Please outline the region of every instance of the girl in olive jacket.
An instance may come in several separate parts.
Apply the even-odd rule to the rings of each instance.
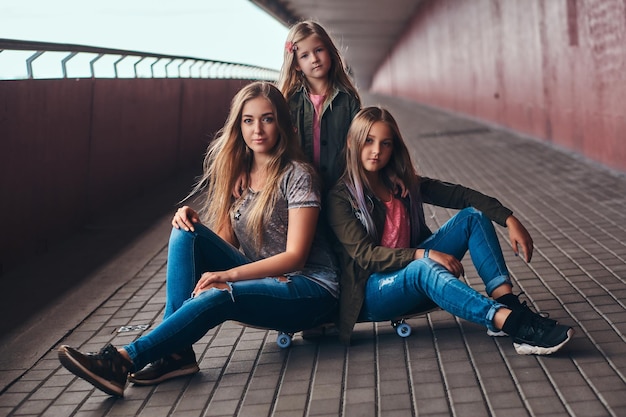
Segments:
[[[561,348],[571,337],[573,330],[531,310],[512,293],[512,284],[492,222],[508,227],[510,240],[516,255],[521,245],[526,261],[530,261],[532,254],[532,240],[523,225],[498,200],[462,186],[417,176],[396,122],[388,111],[377,107],[368,107],[357,114],[348,132],[346,151],[346,170],[339,182],[330,192],[328,198],[328,221],[337,239],[342,270],[341,279],[339,330],[341,341],[348,343],[356,321],[384,321],[430,309],[433,303],[457,316],[485,326],[492,335],[511,335],[516,351],[521,354],[549,354]],[[423,203],[461,210],[433,234],[425,222]],[[469,249],[473,263],[491,298],[485,297],[458,279],[464,272],[461,260]],[[401,180],[409,191],[406,199],[395,193],[395,179]]]
[[[297,23],[290,28],[285,46],[283,63],[278,83],[279,88],[289,103],[292,119],[300,137],[302,150],[317,169],[323,181],[323,194],[334,185],[343,172],[345,138],[353,118],[360,109],[360,97],[356,88],[347,72],[338,49],[328,33],[319,23],[309,20],[305,20]]]

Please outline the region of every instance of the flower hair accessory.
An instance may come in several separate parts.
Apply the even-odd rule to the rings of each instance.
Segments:
[[[297,46],[291,41],[289,41],[285,43],[285,50],[289,53],[295,52],[297,50]]]

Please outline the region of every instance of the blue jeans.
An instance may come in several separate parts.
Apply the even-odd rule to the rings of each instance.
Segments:
[[[413,262],[401,270],[371,274],[366,285],[365,298],[359,319],[365,321],[382,321],[429,309],[433,301],[440,307],[456,316],[485,326],[492,330],[496,330],[492,323],[495,313],[502,305],[482,295],[459,280],[441,265],[429,259],[420,259]],[[432,249],[452,255],[460,261],[469,249],[474,265],[486,288],[488,294],[501,285],[511,283],[500,245],[492,223],[482,212],[472,208],[466,208],[458,213],[431,236],[420,244],[420,248]]]
[[[193,298],[189,297],[203,272],[224,270],[250,262],[245,256],[206,227],[196,223],[194,233],[172,228],[168,251],[166,306],[163,321],[150,332],[124,347],[137,370],[149,363],[190,346],[202,337],[212,328],[228,320],[238,321],[248,325],[293,332],[313,327],[331,320],[336,311],[337,301],[327,290],[304,276],[290,274],[288,278],[271,277],[230,283],[228,290],[212,288]]]

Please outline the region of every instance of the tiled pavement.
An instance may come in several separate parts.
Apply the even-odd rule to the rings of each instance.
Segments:
[[[549,357],[517,356],[508,338],[488,338],[484,329],[440,311],[409,320],[414,334],[402,340],[387,323],[358,325],[352,346],[344,348],[332,336],[312,343],[296,336],[292,347],[282,350],[275,345],[276,333],[227,323],[211,331],[194,346],[202,372],[153,387],[128,387],[125,399],[112,399],[59,367],[55,349],[62,343],[93,351],[110,341],[118,346],[139,336],[141,325],[154,325],[162,315],[169,213],[108,263],[84,278],[86,282],[10,335],[5,335],[0,346],[0,416],[411,416],[626,416],[626,178],[530,139],[400,100],[366,96],[366,104],[383,103],[394,112],[423,174],[463,184],[495,196],[512,209],[532,233],[536,248],[530,265],[515,257],[507,245],[506,230],[497,226],[517,291],[526,291],[530,303],[560,321],[576,326],[576,336],[561,352]],[[435,227],[450,217],[450,210],[428,209],[429,222]],[[468,258],[464,263],[471,286],[484,290]],[[124,325],[131,331],[117,332]]]

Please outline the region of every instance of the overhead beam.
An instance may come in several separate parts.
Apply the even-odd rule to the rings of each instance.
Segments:
[[[261,8],[288,27],[293,25],[303,18],[299,16],[292,11],[288,9],[284,2],[277,0],[249,0]]]

